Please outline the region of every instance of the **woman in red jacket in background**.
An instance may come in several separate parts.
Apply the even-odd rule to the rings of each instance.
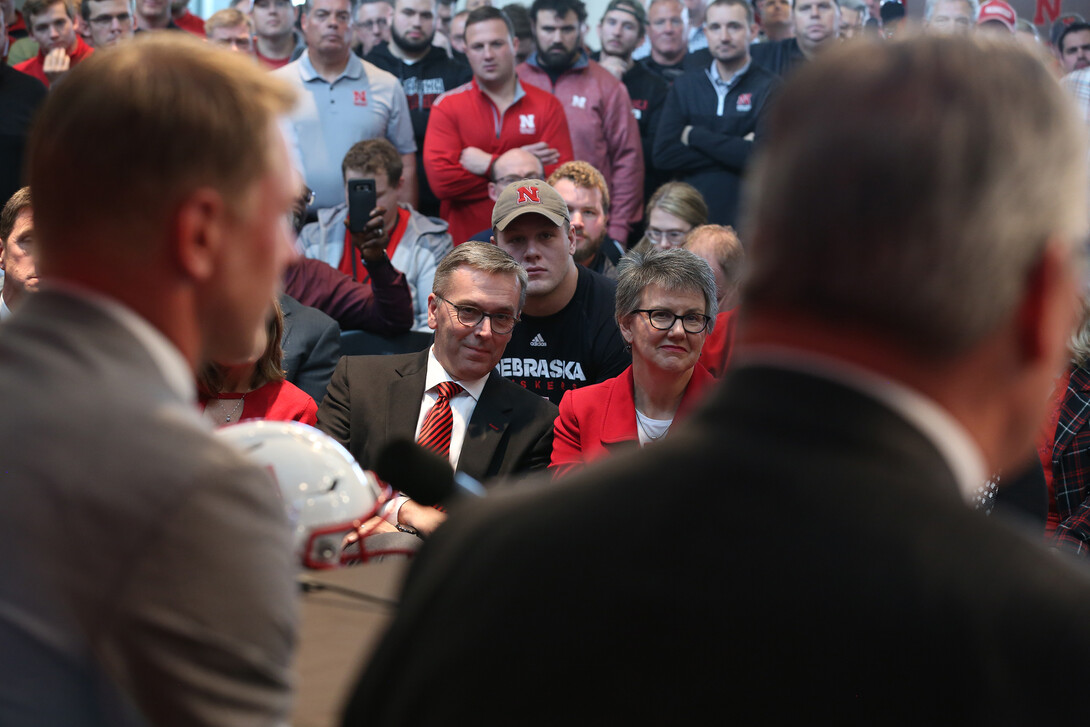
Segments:
[[[615,378],[594,385],[565,392],[554,428],[554,441],[550,468],[556,478],[578,468],[582,463],[621,449],[649,445],[666,437],[675,421],[683,417],[701,398],[704,390],[716,380],[697,362],[707,335],[713,325],[717,310],[717,293],[714,275],[705,260],[682,248],[630,252],[618,265],[616,317],[620,331],[632,351],[632,365]]]

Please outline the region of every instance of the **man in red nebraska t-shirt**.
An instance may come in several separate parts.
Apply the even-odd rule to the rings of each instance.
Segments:
[[[23,7],[24,16],[29,24],[30,32],[39,45],[39,51],[36,56],[13,67],[17,70],[36,78],[48,86],[94,51],[76,33],[74,24],[75,10],[70,0],[27,0]]]
[[[466,54],[474,75],[472,81],[439,97],[432,108],[424,143],[424,163],[429,183],[440,201],[440,216],[449,223],[454,245],[460,244],[491,224],[493,202],[487,194],[493,164],[500,155],[516,146],[525,148],[541,160],[547,176],[560,164],[572,160],[572,146],[564,110],[553,95],[529,84],[521,84],[515,73],[515,51],[510,21],[498,9],[485,6],[471,11],[465,24]]]

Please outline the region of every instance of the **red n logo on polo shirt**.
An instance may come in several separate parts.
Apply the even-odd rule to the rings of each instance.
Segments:
[[[353,94],[354,101],[354,105],[359,106],[367,106],[366,91],[354,91]]]
[[[527,202],[531,202],[540,203],[538,191],[538,187],[519,187],[517,190],[518,196],[516,204],[521,204]]]

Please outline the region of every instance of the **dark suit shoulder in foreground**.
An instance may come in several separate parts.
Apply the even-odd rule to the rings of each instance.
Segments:
[[[902,418],[866,396],[819,378],[769,369],[744,369],[729,376],[710,402],[658,447],[605,462],[543,491],[514,492],[456,512],[427,544],[410,572],[400,612],[348,705],[344,724],[453,723],[679,723],[713,714],[768,720],[833,715],[848,723],[918,722],[927,717],[953,721],[1029,723],[1058,708],[1051,685],[1057,673],[1080,682],[1090,676],[1089,582],[1081,571],[964,505],[953,476],[932,444]],[[1041,663],[1051,644],[1063,644],[1046,669]]]

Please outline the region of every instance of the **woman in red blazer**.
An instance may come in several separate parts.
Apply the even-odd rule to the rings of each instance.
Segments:
[[[557,478],[617,448],[643,446],[665,438],[676,419],[683,418],[715,379],[697,362],[718,310],[715,277],[705,261],[683,248],[655,249],[643,253],[631,252],[619,262],[616,314],[619,330],[632,351],[632,365],[615,378],[594,385],[566,392],[561,402],[559,415],[554,425],[554,441],[550,468]]]

